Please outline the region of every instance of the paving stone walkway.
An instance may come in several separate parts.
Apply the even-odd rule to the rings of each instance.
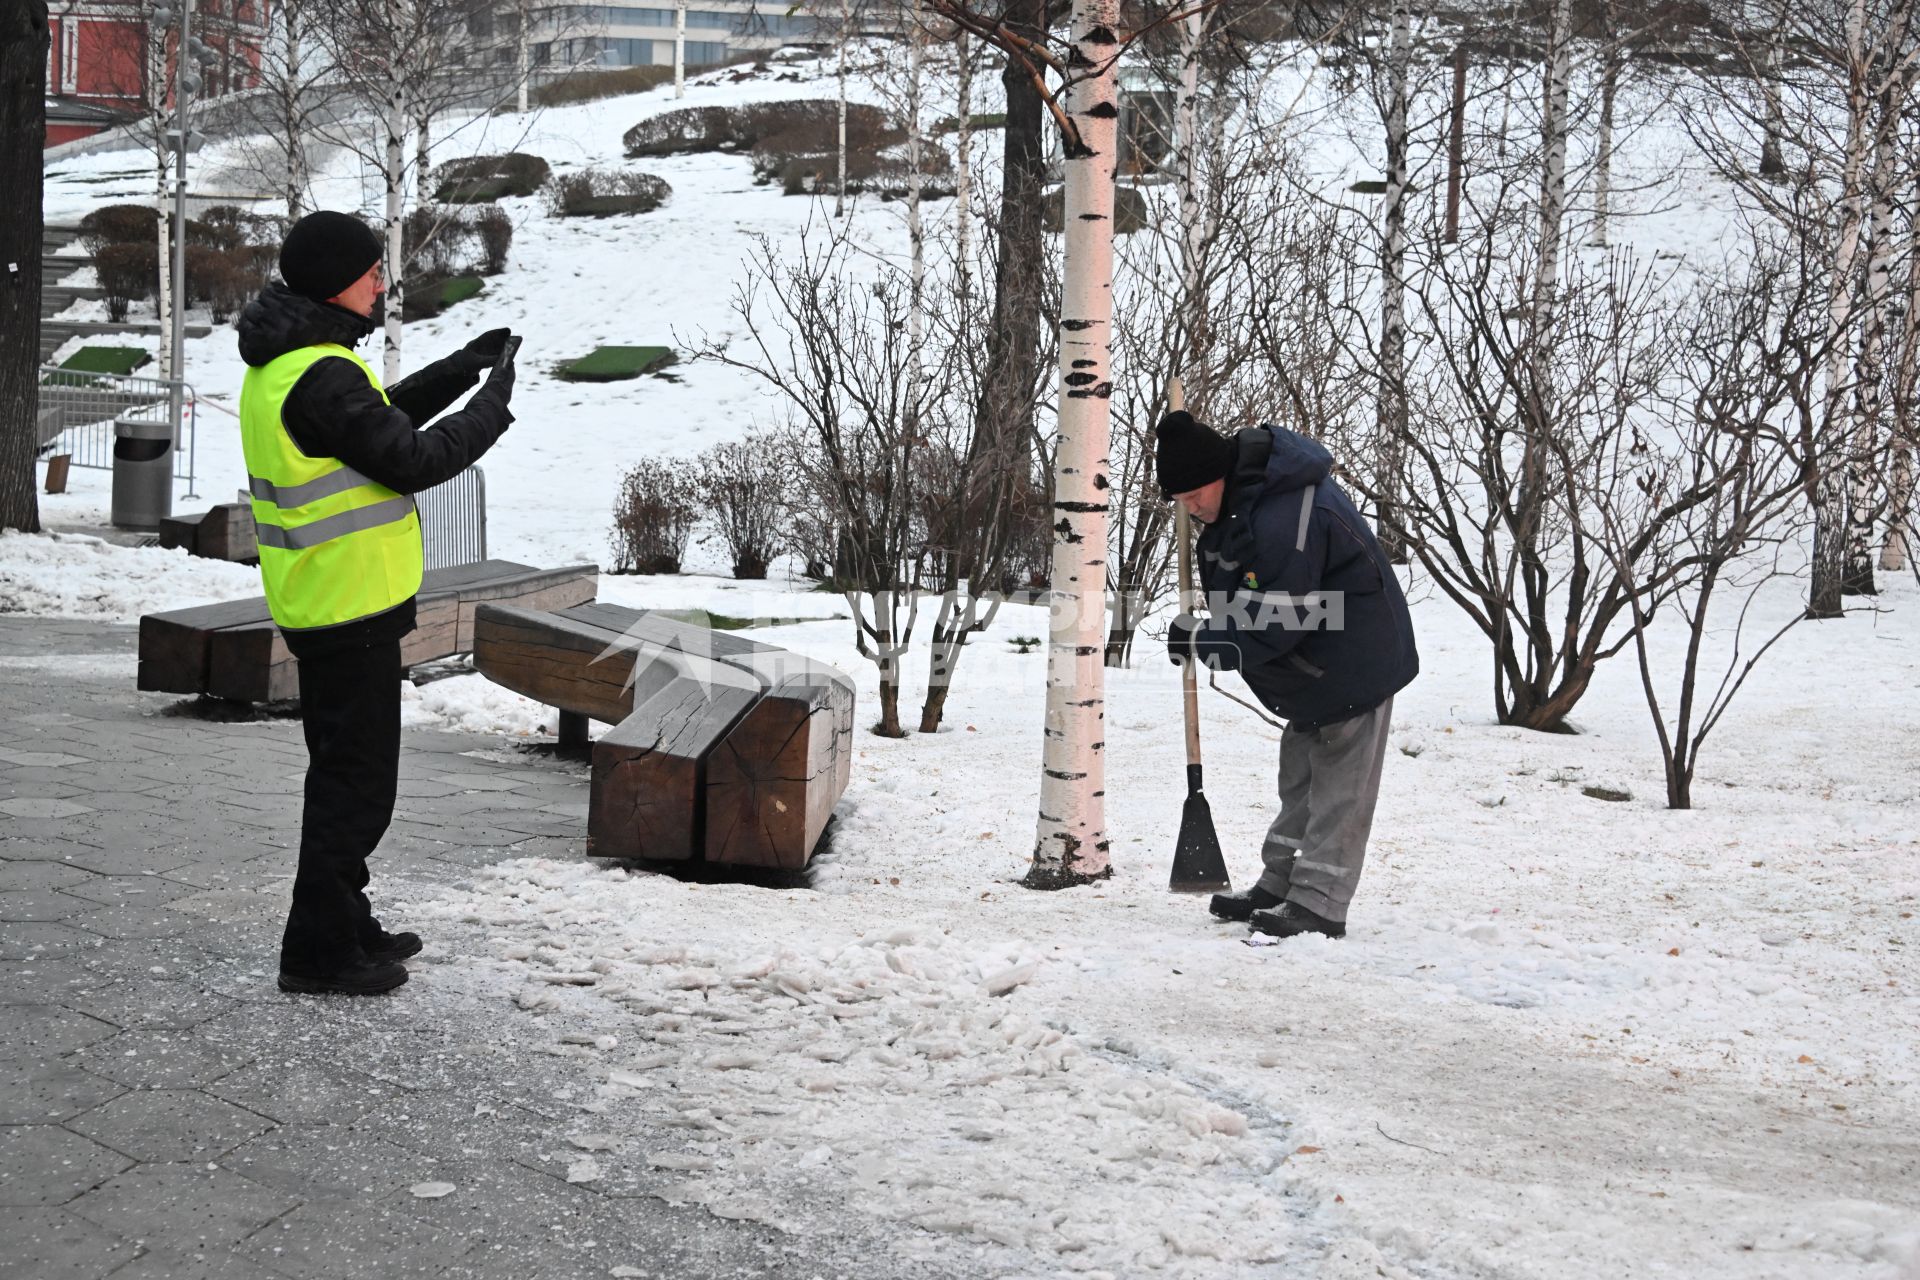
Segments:
[[[850,1223],[844,1233],[797,1238],[662,1201],[642,1177],[608,1191],[566,1181],[550,1155],[568,1120],[562,1060],[543,1054],[531,1029],[463,1016],[413,983],[387,999],[285,997],[273,985],[278,935],[293,866],[305,754],[295,719],[221,722],[184,714],[181,700],[133,692],[134,628],[0,618],[0,1175],[0,1280],[329,1277],[767,1277],[959,1275],[964,1264],[927,1269],[896,1254],[879,1227]],[[581,856],[587,793],[582,770],[504,750],[498,738],[408,730],[402,763],[402,813],[382,846],[375,881],[450,882],[485,864],[515,856]],[[416,966],[459,961],[433,939]],[[429,1200],[412,1189],[427,1182],[452,1183],[453,1192]]]

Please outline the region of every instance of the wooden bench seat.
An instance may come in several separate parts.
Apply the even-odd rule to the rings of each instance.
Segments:
[[[474,664],[487,677],[532,699],[616,726],[593,745],[588,852],[600,857],[705,861],[796,870],[805,867],[850,776],[855,687],[838,669],[745,637],[618,606],[591,604],[548,611],[489,604],[476,610]]]
[[[298,696],[297,668],[262,596],[212,605],[147,615],[140,620],[137,688],[147,691],[200,694],[247,702],[277,701]],[[591,564],[544,569],[508,561],[492,560],[428,571],[416,601],[417,628],[402,641],[402,660],[408,666],[473,651],[475,610],[484,602],[503,601],[538,608],[562,608],[592,599],[598,591],[598,569]]]

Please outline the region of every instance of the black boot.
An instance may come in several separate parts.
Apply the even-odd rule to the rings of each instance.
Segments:
[[[362,935],[362,946],[369,959],[375,963],[404,960],[420,952],[423,945],[422,939],[414,932],[387,933],[376,924],[369,933]]]
[[[397,961],[358,959],[324,974],[296,974],[282,968],[278,976],[278,987],[282,992],[307,994],[373,995],[391,991],[408,981],[408,970]]]
[[[1211,896],[1210,911],[1214,916],[1227,920],[1242,922],[1247,921],[1254,912],[1275,907],[1281,903],[1282,898],[1256,885],[1248,890]]]
[[[1310,933],[1336,939],[1344,937],[1345,929],[1344,922],[1329,920],[1296,903],[1288,901],[1273,909],[1257,910],[1250,915],[1250,922],[1254,931],[1276,937],[1285,938]]]

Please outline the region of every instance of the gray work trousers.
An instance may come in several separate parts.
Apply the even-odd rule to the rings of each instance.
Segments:
[[[1392,698],[1367,713],[1314,730],[1286,729],[1282,735],[1279,765],[1280,814],[1272,824],[1263,846],[1264,873],[1258,883],[1263,889],[1332,921],[1344,921],[1360,877],[1381,780],[1392,706]]]

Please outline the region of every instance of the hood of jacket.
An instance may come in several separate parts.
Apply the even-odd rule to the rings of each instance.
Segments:
[[[269,284],[256,299],[247,305],[236,323],[240,355],[248,366],[260,367],[289,352],[307,346],[331,343],[351,348],[373,333],[376,321],[330,303],[316,302],[275,281]]]
[[[1226,507],[1238,510],[1267,495],[1277,495],[1324,482],[1332,472],[1332,455],[1320,444],[1287,428],[1268,425],[1243,429],[1235,435],[1235,460],[1231,473]]]

